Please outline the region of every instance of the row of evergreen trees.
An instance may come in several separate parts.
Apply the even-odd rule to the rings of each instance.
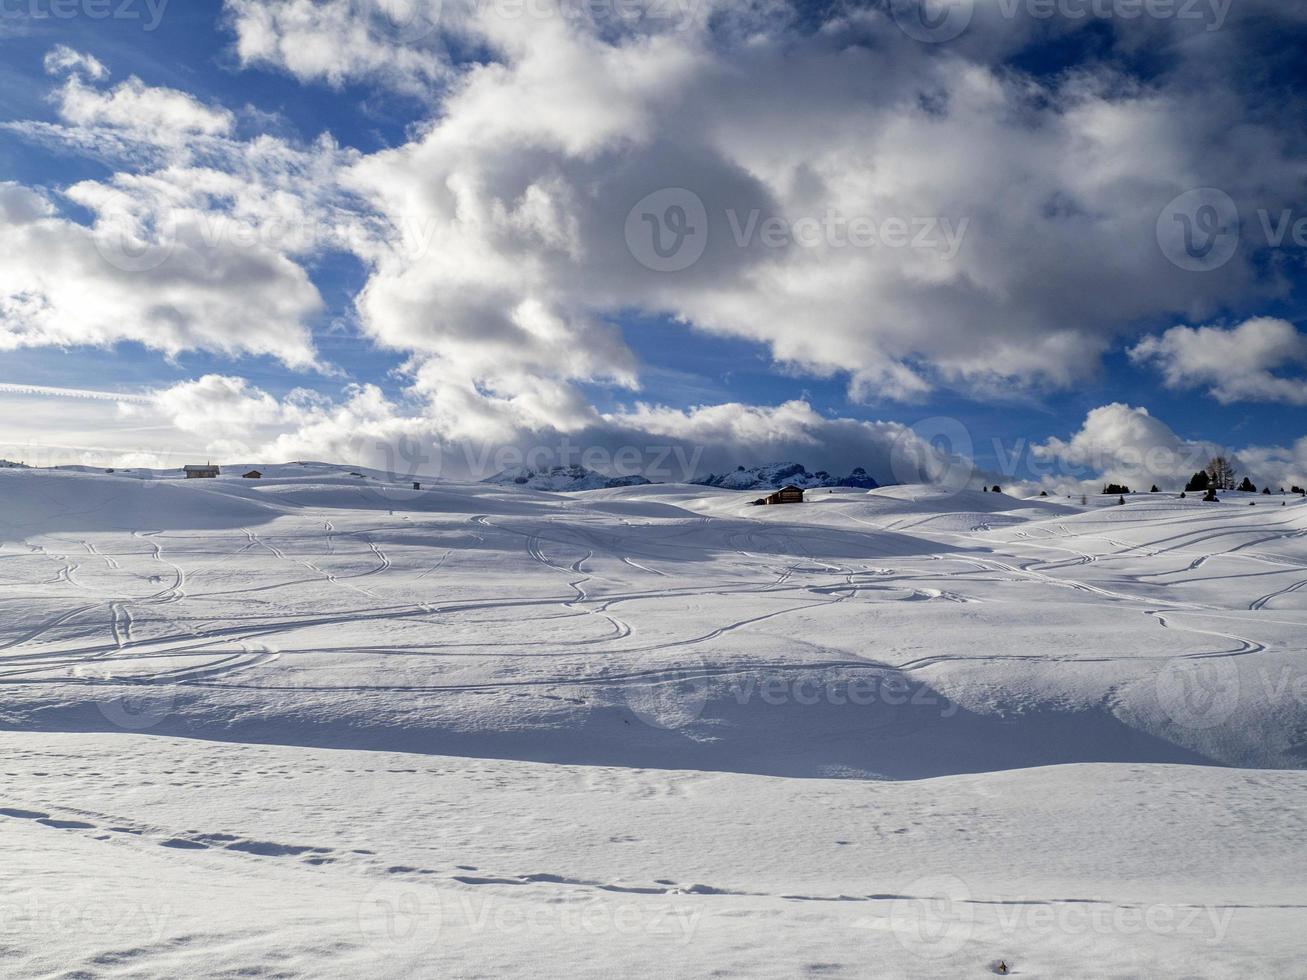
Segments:
[[[1234,490],[1253,493],[1257,492],[1257,488],[1248,476],[1244,476],[1241,483],[1236,483],[1237,473],[1228,459],[1222,456],[1216,456],[1211,459],[1205,469],[1195,473],[1185,487],[1185,492],[1199,492],[1204,493],[1225,490]],[[1268,486],[1263,491],[1264,495],[1271,492]]]
[[[1211,459],[1205,469],[1194,473],[1184,488],[1185,494],[1194,493],[1204,494],[1204,500],[1215,500],[1216,491],[1235,490],[1254,494],[1259,490],[1248,476],[1244,476],[1241,482],[1237,482],[1238,476],[1233,465],[1226,457],[1216,456]],[[1101,492],[1105,495],[1123,495],[1131,493],[1130,487],[1117,483],[1106,483]],[[1294,485],[1290,492],[1307,496],[1307,489]],[[1260,490],[1264,496],[1272,493],[1270,486]],[[1156,493],[1161,491],[1155,483],[1149,492]],[[1286,493],[1281,487],[1279,493]]]

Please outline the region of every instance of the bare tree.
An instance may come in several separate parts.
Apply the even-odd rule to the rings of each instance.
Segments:
[[[1210,483],[1210,487],[1219,490],[1230,490],[1235,489],[1237,485],[1235,469],[1229,460],[1223,456],[1216,456],[1211,459],[1206,468]]]

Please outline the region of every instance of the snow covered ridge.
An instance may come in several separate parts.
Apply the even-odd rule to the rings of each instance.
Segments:
[[[639,475],[609,477],[577,464],[536,469],[525,467],[515,467],[500,472],[482,481],[489,484],[511,486],[520,486],[528,489],[552,492],[565,492],[647,485],[653,482]]]
[[[748,490],[773,489],[789,484],[805,489],[824,487],[846,487],[866,489],[876,489],[881,485],[861,467],[855,468],[847,477],[835,478],[825,471],[809,473],[802,464],[790,462],[779,462],[748,468],[740,466],[733,472],[718,475],[712,474],[692,482],[698,485],[718,487],[725,489]]]
[[[0,469],[9,468],[27,468],[26,464],[2,459],[0,459]]]

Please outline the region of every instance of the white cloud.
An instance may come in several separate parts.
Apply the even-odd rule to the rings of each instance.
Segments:
[[[1305,168],[1273,124],[1186,67],[1145,86],[1100,67],[1037,81],[988,63],[1001,34],[986,27],[958,47],[909,44],[883,11],[865,10],[805,35],[765,25],[741,42],[698,25],[687,31],[601,31],[590,21],[559,16],[525,23],[485,13],[458,26],[490,47],[493,62],[467,68],[439,101],[437,115],[411,144],[359,160],[347,180],[394,223],[419,221],[434,229],[430,248],[417,257],[379,250],[359,305],[365,331],[385,346],[438,356],[441,386],[500,392],[517,386],[522,372],[553,388],[540,423],[559,424],[567,385],[606,379],[628,385],[633,360],[620,339],[596,326],[624,309],[669,315],[705,331],[763,342],[783,365],[819,376],[844,376],[857,400],[919,399],[943,384],[986,395],[1083,383],[1131,321],[1171,313],[1198,316],[1275,291],[1276,281],[1260,282],[1246,252],[1201,278],[1172,265],[1157,246],[1156,219],[1172,196],[1199,184],[1225,187],[1242,206],[1293,199]],[[652,271],[638,262],[627,239],[627,215],[647,194],[682,187],[702,202],[707,231],[702,258],[675,272]],[[544,312],[568,337],[545,347],[516,321],[525,304]],[[771,246],[759,230],[771,219],[794,232]],[[558,350],[586,350],[585,361],[551,370]],[[875,244],[859,247],[849,241],[855,221],[871,227]],[[1223,137],[1240,120],[1241,140]]]
[[[134,75],[108,91],[87,84],[87,80],[102,81],[110,75],[106,66],[93,56],[59,44],[46,55],[43,65],[48,73],[67,76],[56,96],[60,115],[67,123],[82,127],[102,126],[140,132],[160,141],[166,134],[177,136],[188,134],[224,135],[231,130],[235,118],[227,109],[206,106],[189,94],[174,89],[148,86]]]
[[[570,429],[492,429],[490,439],[479,429],[450,423],[413,389],[405,399],[394,401],[373,385],[349,385],[336,400],[302,390],[277,398],[235,375],[208,375],[120,401],[118,417],[166,426],[171,433],[160,442],[217,458],[272,462],[296,459],[327,459],[394,470],[401,478],[406,469],[458,479],[480,479],[529,459],[537,465],[579,463],[610,473],[639,472],[668,483],[741,466],[789,459],[842,475],[859,465],[884,482],[916,475],[901,472],[904,457],[926,463],[921,478],[939,475],[950,462],[904,424],[824,417],[800,400],[769,406],[730,403],[680,410],[643,404],[630,411],[591,416],[583,426]],[[143,450],[131,444],[118,455],[97,458],[107,464]],[[66,391],[68,399],[86,403],[88,394],[114,398],[113,394]]]
[[[63,124],[15,123],[7,128],[23,136],[96,156],[118,168],[109,178],[83,181],[52,195],[12,184],[0,184],[0,244],[10,258],[0,270],[0,349],[35,346],[107,346],[130,340],[171,355],[197,348],[229,355],[265,354],[298,369],[321,369],[308,328],[323,304],[300,260],[332,250],[353,250],[384,232],[379,222],[340,188],[336,173],[353,156],[325,136],[304,147],[267,135],[245,140],[234,137],[234,116],[171,89],[150,88],[134,78],[110,90],[94,84],[105,72],[87,70],[85,57],[59,47],[48,58],[52,70],[70,73],[57,94]],[[56,204],[60,197],[92,214],[90,226],[64,218]]]
[[[1247,211],[1296,199],[1306,169],[1272,103],[1250,108],[1222,71],[1238,64],[1237,31],[1168,49],[1168,69],[1143,82],[1098,63],[1051,77],[1022,76],[1001,60],[1039,35],[1081,29],[1065,23],[1001,22],[982,4],[974,29],[953,45],[926,46],[904,37],[882,7],[833,14],[818,30],[797,31],[769,5],[719,4],[681,24],[568,15],[543,3],[514,18],[494,4],[446,4],[436,25],[422,0],[228,0],[239,59],[333,85],[379,79],[426,95],[430,112],[403,146],[364,157],[323,140],[303,148],[272,137],[240,140],[231,112],[133,79],[109,89],[95,65],[72,52],[51,54],[51,69],[68,74],[58,95],[63,125],[19,124],[23,134],[89,149],[120,166],[112,178],[68,187],[66,197],[93,212],[93,230],[60,218],[47,197],[12,188],[0,195],[0,245],[24,258],[0,271],[0,345],[108,343],[130,338],[171,353],[191,348],[271,354],[298,368],[317,365],[307,326],[320,301],[300,262],[331,248],[356,252],[369,272],[356,304],[363,332],[379,346],[409,354],[410,406],[395,407],[374,389],[360,388],[339,404],[309,409],[264,447],[338,447],[351,429],[382,439],[413,429],[461,444],[489,438],[509,443],[573,434],[597,441],[646,435],[776,455],[826,445],[880,447],[880,435],[846,420],[813,419],[810,406],[705,406],[690,412],[651,407],[602,416],[587,397],[591,383],[639,390],[640,365],[614,321],[629,311],[674,317],[700,330],[764,343],[785,369],[846,378],[855,399],[920,399],[942,384],[988,394],[1082,382],[1132,322],[1167,314],[1198,320],[1283,290],[1282,280],[1260,277],[1249,249],[1201,277],[1170,264],[1156,243],[1156,218],[1172,196],[1196,186],[1221,186]],[[627,231],[634,205],[661,188],[682,188],[703,204],[703,256],[679,271],[650,270]],[[1143,448],[1166,442],[1163,424],[1128,406],[1105,406],[1080,435],[1046,449],[1072,459],[1118,436]],[[92,259],[107,240],[128,267],[163,243],[171,252],[161,264],[134,274]],[[1173,29],[1149,21],[1117,45],[1133,48]],[[479,61],[450,64],[443,49],[447,35]],[[272,229],[308,225],[305,240]],[[237,405],[260,395],[227,388]]]
[[[1179,491],[1192,474],[1203,469],[1213,456],[1223,455],[1230,459],[1239,475],[1248,475],[1257,486],[1307,485],[1307,438],[1292,447],[1258,446],[1231,448],[1207,441],[1184,438],[1144,408],[1115,403],[1093,409],[1069,440],[1053,438],[1031,447],[1032,469],[1037,474],[1039,486],[1064,492],[1091,490],[1104,481],[1122,482],[1137,490],[1146,490],[1155,483],[1165,490]]]
[[[13,225],[29,223],[47,217],[53,213],[53,207],[47,198],[39,192],[12,182],[0,182],[0,225]]]
[[[1061,469],[1048,475],[1052,483],[1059,486],[1084,482],[1092,483],[1105,479],[1145,489],[1155,482],[1166,485],[1168,489],[1180,489],[1193,473],[1203,468],[1211,457],[1228,451],[1213,443],[1183,439],[1163,421],[1154,417],[1145,408],[1113,403],[1090,410],[1079,430],[1067,442],[1055,437],[1030,449],[1035,460],[1058,464]]]
[[[384,80],[401,89],[422,91],[447,74],[447,65],[439,50],[432,47],[439,38],[435,31],[442,14],[441,0],[226,0],[226,11],[235,39],[235,53],[244,66],[283,68],[301,82],[322,81],[338,88],[349,80],[368,78]]]
[[[58,45],[45,55],[43,64],[46,71],[51,74],[62,74],[72,72],[81,72],[93,79],[102,79],[108,76],[108,69],[92,55],[77,51],[65,45]]]
[[[684,410],[642,405],[632,411],[591,416],[584,424],[564,429],[536,427],[514,429],[502,423],[487,427],[452,424],[433,404],[391,402],[373,385],[351,388],[341,402],[282,409],[283,432],[257,446],[258,458],[268,460],[315,458],[348,460],[386,469],[402,465],[404,445],[415,447],[420,471],[456,478],[480,479],[529,459],[540,465],[580,463],[605,472],[642,473],[662,482],[682,482],[711,471],[719,472],[741,465],[791,460],[843,474],[859,464],[883,481],[899,479],[893,454],[905,450],[916,459],[927,460],[927,476],[940,474],[948,463],[903,424],[825,418],[801,400],[770,406],[731,403]],[[272,415],[257,396],[246,401],[246,407],[263,419]]]
[[[940,464],[929,475],[938,475],[944,464],[908,426],[895,422],[866,421],[822,416],[804,400],[794,400],[774,406],[728,403],[681,410],[655,405],[640,405],[630,411],[603,415],[603,427],[609,431],[608,443],[624,440],[631,444],[660,443],[677,446],[695,454],[700,470],[720,473],[740,465],[755,465],[781,461],[799,461],[812,470],[823,469],[843,475],[856,466],[862,466],[883,482],[893,482],[907,475],[895,472],[894,452],[906,448]]]
[[[1273,372],[1286,368],[1301,368],[1307,361],[1307,339],[1287,320],[1262,317],[1248,320],[1232,328],[1209,326],[1194,328],[1177,326],[1156,337],[1146,338],[1130,349],[1129,356],[1137,363],[1151,365],[1160,371],[1167,387],[1177,389],[1204,387],[1220,402],[1261,401],[1307,404],[1307,380],[1280,376]]]
[[[476,480],[520,464],[578,463],[610,473],[642,472],[660,481],[675,482],[744,465],[790,460],[841,475],[860,465],[881,481],[941,480],[952,486],[999,483],[1012,493],[1095,492],[1104,481],[1117,481],[1145,491],[1153,482],[1175,491],[1214,455],[1224,454],[1259,486],[1307,485],[1307,437],[1290,447],[1252,446],[1233,450],[1206,441],[1185,439],[1144,409],[1116,403],[1093,409],[1073,436],[1030,447],[1034,481],[975,468],[967,431],[955,420],[931,418],[914,425],[824,417],[801,399],[772,406],[731,403],[680,410],[652,404],[601,415],[572,431],[534,429],[481,438],[449,427],[414,390],[402,399],[389,398],[375,385],[349,385],[335,398],[299,389],[278,398],[236,375],[208,375],[146,393],[129,395],[15,385],[0,386],[0,396],[25,423],[27,443],[0,443],[9,453],[39,464],[74,462],[112,466],[171,466],[200,455],[227,462],[281,462],[298,459],[320,459],[390,470],[398,480],[417,473]],[[104,400],[119,400],[117,419],[106,419],[98,406]],[[28,405],[9,402],[26,396]]]
[[[296,367],[313,367],[316,361],[304,321],[319,309],[320,297],[301,268],[266,248],[243,248],[231,243],[209,249],[195,223],[180,220],[164,245],[122,213],[89,228],[54,215],[46,199],[15,184],[0,184],[0,249],[7,258],[0,268],[0,351],[35,346],[106,346],[130,340],[172,355],[197,347],[229,354],[271,354]],[[101,205],[109,215],[110,200],[86,187],[78,196],[89,206]]]
[[[1307,436],[1298,440],[1290,447],[1266,446],[1254,446],[1242,448],[1238,454],[1257,485],[1270,487],[1274,490],[1296,486],[1307,487]]]
[[[244,438],[261,428],[276,426],[284,421],[285,413],[281,404],[269,394],[252,386],[243,378],[211,374],[190,382],[181,383],[155,393],[151,408],[169,417],[176,428],[185,432],[216,438]]]
[[[164,133],[222,135],[230,132],[235,119],[229,111],[207,107],[190,95],[176,90],[149,86],[133,76],[107,92],[87,86],[74,74],[68,78],[59,94],[59,110],[62,118],[76,126],[106,126],[150,133],[158,137]]]

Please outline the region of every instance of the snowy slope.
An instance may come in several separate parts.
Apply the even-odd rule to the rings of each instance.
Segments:
[[[814,490],[802,506],[751,508],[753,494],[703,486],[645,485],[560,494],[486,484],[424,483],[324,464],[263,466],[263,480],[197,480],[53,470],[0,470],[0,672],[6,779],[0,797],[3,856],[23,911],[4,939],[22,977],[114,966],[126,975],[165,976],[189,971],[384,976],[496,975],[529,959],[546,977],[646,970],[651,957],[678,976],[983,975],[1003,956],[1029,976],[1291,975],[1300,959],[1307,715],[1307,502],[1230,493],[1219,505],[1162,494],[1077,501],[912,487]],[[70,908],[87,918],[140,913],[117,928],[55,928],[47,923]],[[399,931],[384,909],[412,912],[415,928]],[[573,925],[588,908],[599,932]]]

